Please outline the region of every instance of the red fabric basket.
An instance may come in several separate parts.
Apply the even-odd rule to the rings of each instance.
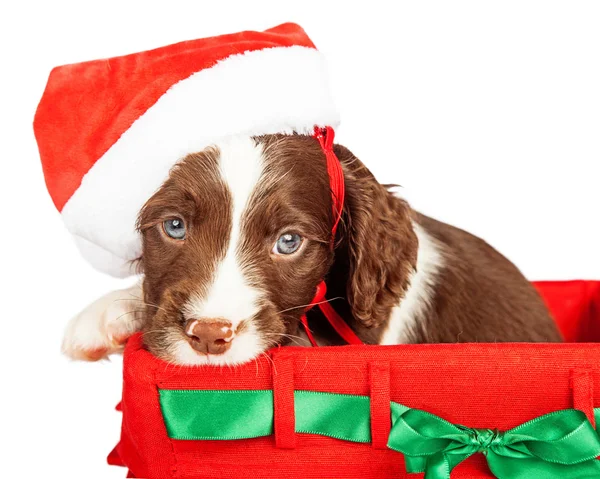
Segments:
[[[594,408],[600,405],[600,281],[536,282],[567,342],[563,344],[460,344],[302,348],[290,347],[273,349],[269,355],[249,364],[234,368],[182,367],[165,364],[144,350],[139,335],[130,339],[124,355],[123,418],[120,442],[109,456],[109,463],[127,467],[131,478],[237,478],[241,477],[274,478],[417,478],[423,475],[407,475],[402,455],[386,447],[390,426],[390,401],[430,412],[454,423],[476,428],[496,428],[506,430],[544,414],[571,407],[583,411],[594,425]],[[273,390],[274,434],[264,437],[236,440],[177,440],[169,438],[159,403],[159,390]],[[370,396],[371,444],[362,444],[322,436],[294,433],[294,389]],[[492,478],[482,454],[476,454],[457,466],[451,478]]]

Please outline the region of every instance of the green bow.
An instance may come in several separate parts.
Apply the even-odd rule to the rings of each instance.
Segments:
[[[427,412],[392,403],[392,428],[387,446],[405,455],[406,468],[409,473],[425,472],[425,479],[449,479],[453,468],[473,454],[481,452],[485,455],[491,472],[499,479],[569,479],[600,478],[600,461],[594,459],[600,455],[600,439],[583,412],[573,409],[563,410],[544,415],[505,432],[482,429],[474,429],[454,424]]]

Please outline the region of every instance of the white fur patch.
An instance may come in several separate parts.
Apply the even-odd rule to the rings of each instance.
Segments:
[[[443,256],[441,252],[441,245],[434,239],[417,223],[412,223],[418,240],[417,270],[413,275],[408,289],[400,304],[392,309],[389,323],[381,339],[380,344],[385,345],[401,344],[406,341],[406,335],[410,328],[426,310],[432,300],[435,289],[436,280],[438,271],[443,267]]]
[[[83,178],[80,186],[63,208],[62,215],[68,230],[91,244],[79,242],[82,254],[100,270],[116,276],[125,276],[132,273],[127,264],[141,255],[141,242],[135,227],[137,215],[143,205],[166,179],[170,168],[187,154],[200,151],[224,137],[235,135],[254,135],[297,132],[311,134],[315,125],[337,127],[338,115],[329,88],[323,57],[316,49],[297,46],[264,49],[232,56],[175,84],[129,128],[93,166]]]
[[[250,137],[234,137],[218,144],[220,173],[231,194],[232,200],[232,224],[228,246],[224,259],[217,265],[213,280],[207,291],[199,291],[190,297],[182,309],[185,319],[222,318],[230,322],[234,331],[241,322],[246,321],[243,330],[231,343],[230,349],[221,355],[202,355],[193,350],[186,341],[179,342],[173,351],[174,357],[183,364],[237,364],[256,357],[264,348],[251,321],[254,315],[258,313],[262,292],[249,284],[244,268],[240,261],[241,249],[240,241],[245,211],[260,179],[263,169],[262,145],[257,145]]]
[[[64,354],[73,359],[96,360],[121,351],[123,347],[124,340],[140,329],[142,325],[143,298],[141,284],[137,284],[127,289],[110,292],[92,303],[70,321],[65,332],[62,348]]]
[[[248,320],[258,312],[258,302],[261,296],[260,291],[249,285],[239,260],[241,229],[245,209],[259,181],[263,168],[262,147],[248,137],[234,137],[217,145],[220,151],[219,162],[221,175],[230,192],[233,202],[231,231],[226,255],[216,269],[213,281],[207,292],[201,291],[191,297],[183,308],[183,314],[186,319],[213,318],[222,318],[231,322],[233,330],[244,320]]]

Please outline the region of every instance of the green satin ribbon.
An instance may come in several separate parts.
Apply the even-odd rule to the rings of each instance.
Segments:
[[[273,431],[273,396],[271,390],[226,390],[222,391],[184,390],[159,390],[160,403],[169,438],[183,440],[225,440],[246,439],[271,435]]]
[[[221,391],[181,390],[159,390],[160,403],[168,434],[172,439],[191,440],[226,440],[245,439],[271,435],[273,431],[273,396],[271,390],[225,390]],[[361,396],[303,391],[294,391],[295,431],[299,433],[317,434],[354,442],[369,443],[371,439],[370,432],[370,401],[368,396]]]
[[[408,472],[426,472],[425,479],[448,479],[453,468],[471,455],[480,452],[486,455],[490,470],[500,479],[569,479],[600,478],[600,461],[593,459],[600,454],[600,439],[584,414],[575,410],[563,410],[540,417],[506,432],[473,429],[452,424],[432,414],[391,402],[392,424],[388,447],[404,454]],[[169,438],[183,440],[234,440],[268,436],[273,434],[273,394],[271,390],[220,390],[159,390],[160,404]],[[294,391],[295,432],[322,435],[352,442],[367,443],[371,442],[370,423],[370,400],[368,396],[362,396],[304,391]],[[600,407],[595,410],[596,421],[600,421]]]
[[[392,427],[387,447],[404,454],[407,472],[412,473],[425,472],[425,479],[448,479],[453,468],[472,455],[480,452],[485,455],[491,472],[499,479],[568,479],[600,478],[600,462],[594,459],[600,455],[600,438],[583,412],[573,409],[557,411],[537,418],[505,432],[487,429],[475,429],[453,424],[428,412],[408,408],[392,403]]]

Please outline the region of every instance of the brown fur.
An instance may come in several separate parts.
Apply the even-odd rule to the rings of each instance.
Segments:
[[[143,254],[142,261],[144,273],[144,300],[147,305],[145,331],[145,342],[159,355],[164,355],[174,338],[178,338],[183,333],[183,322],[180,309],[188,297],[200,286],[209,282],[212,274],[212,264],[224,255],[229,235],[230,205],[231,200],[220,178],[218,171],[218,150],[208,149],[201,153],[190,155],[172,170],[169,178],[156,194],[143,207],[138,220],[138,228],[143,234]],[[184,244],[168,238],[162,230],[162,222],[174,216],[182,217],[191,233]],[[209,224],[211,228],[205,228],[204,224]]]
[[[411,210],[406,202],[390,194],[386,188],[378,183],[368,169],[345,148],[338,145],[335,150],[345,172],[345,179],[347,191],[344,215],[345,223],[345,234],[342,240],[340,253],[346,256],[348,268],[346,293],[354,319],[361,322],[364,327],[369,328],[381,326],[387,322],[391,308],[399,303],[409,285],[409,280],[416,267],[418,242],[411,224]]]
[[[448,342],[517,342],[521,341],[540,342],[560,341],[560,335],[539,294],[514,265],[484,241],[464,231],[416,213],[415,220],[443,246],[445,266],[440,273],[434,302],[422,322],[417,323],[412,333],[412,341],[429,343]]]
[[[290,336],[298,335],[298,322],[304,306],[310,302],[320,279],[327,278],[330,298],[343,297],[332,303],[366,343],[379,343],[393,307],[402,301],[417,263],[418,242],[412,224],[417,221],[442,247],[445,263],[438,277],[431,307],[415,324],[408,337],[411,342],[522,341],[559,341],[559,334],[539,296],[513,265],[483,241],[467,233],[414,212],[406,202],[391,194],[349,150],[336,144],[335,151],[343,167],[346,185],[346,201],[334,252],[329,247],[333,214],[324,155],[315,139],[307,136],[268,135],[255,140],[263,145],[266,170],[245,214],[240,252],[244,271],[256,287],[265,292],[264,305],[253,320],[268,346],[291,341]],[[184,336],[181,307],[191,294],[207,290],[217,264],[225,254],[230,233],[231,195],[218,174],[218,148],[212,148],[187,157],[174,168],[165,184],[147,203],[140,214],[139,227],[143,237],[144,296],[148,306],[144,340],[152,352],[168,359],[170,343]],[[270,247],[282,231],[299,231],[306,240],[301,255],[272,258]],[[175,215],[184,218],[188,232],[186,240],[179,243],[165,236],[161,222]],[[317,312],[310,312],[311,326],[324,342],[339,343]]]

